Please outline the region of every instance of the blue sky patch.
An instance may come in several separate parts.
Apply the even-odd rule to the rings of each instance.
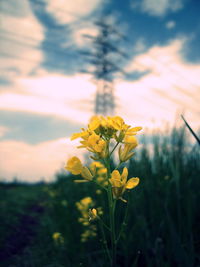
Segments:
[[[4,136],[0,138],[0,140],[14,140],[21,141],[32,144],[36,144],[45,141],[61,138],[66,138],[71,136],[75,132],[79,132],[81,125],[74,124],[66,120],[53,117],[49,116],[44,116],[26,113],[20,112],[0,111],[0,125],[8,128],[9,129]]]

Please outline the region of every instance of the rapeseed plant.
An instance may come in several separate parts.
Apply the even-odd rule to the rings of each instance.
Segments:
[[[137,132],[141,130],[141,127],[132,127],[126,124],[122,118],[118,116],[111,117],[93,116],[90,121],[86,129],[82,128],[81,132],[72,135],[71,140],[79,138],[81,139],[79,148],[83,148],[93,154],[89,157],[95,161],[88,166],[84,166],[78,157],[72,157],[66,162],[65,169],[73,174],[82,176],[83,180],[76,180],[76,182],[93,182],[98,185],[101,189],[106,191],[108,196],[108,200],[110,224],[109,227],[103,221],[97,209],[94,208],[92,200],[89,196],[76,203],[76,205],[82,215],[79,220],[83,225],[88,226],[90,222],[95,220],[99,221],[101,227],[106,251],[110,260],[112,266],[116,266],[116,249],[117,243],[120,238],[121,230],[119,231],[118,236],[116,235],[115,222],[115,209],[117,200],[127,201],[122,197],[126,190],[132,189],[138,185],[139,181],[139,177],[133,177],[128,180],[128,170],[125,166],[121,174],[118,169],[125,162],[132,158],[134,154],[133,150],[137,147],[138,143],[136,136]],[[111,156],[119,145],[118,151],[119,163],[115,169],[111,171]],[[86,241],[89,235],[96,236],[96,227],[92,223],[92,227],[86,231],[82,236],[82,241]],[[110,232],[111,244],[112,248],[110,253],[108,246],[107,240],[105,240],[104,227]]]
[[[91,197],[86,197],[77,202],[76,201],[76,206],[79,211],[81,215],[78,220],[80,224],[81,223],[83,225],[84,229],[83,233],[81,235],[81,242],[85,242],[89,240],[91,238],[96,236],[97,234],[97,230],[96,225],[90,224],[90,221],[96,220],[98,216],[102,214],[102,209],[100,208],[94,209],[96,208],[92,208],[94,205],[95,204]]]

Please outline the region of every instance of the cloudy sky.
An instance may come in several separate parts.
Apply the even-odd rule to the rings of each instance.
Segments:
[[[96,86],[90,74],[81,71],[88,68],[86,60],[78,51],[91,47],[88,39],[83,37],[84,34],[97,35],[97,29],[94,23],[99,16],[106,10],[118,31],[126,37],[122,47],[128,56],[123,63],[123,68],[127,75],[116,76],[115,87],[116,113],[124,118],[127,123],[137,126],[142,126],[146,129],[163,128],[165,124],[174,125],[180,114],[184,113],[186,118],[195,130],[199,128],[200,102],[200,17],[200,1],[196,0],[72,0],[2,0],[0,4],[0,120],[0,179],[10,180],[15,176],[22,180],[33,181],[43,178],[49,180],[56,171],[60,170],[65,160],[72,155],[80,155],[76,148],[76,142],[70,142],[69,138],[72,133],[77,131],[86,124],[93,112]]]

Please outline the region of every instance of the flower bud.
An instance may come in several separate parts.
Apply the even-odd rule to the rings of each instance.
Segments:
[[[93,178],[93,176],[89,169],[86,167],[82,167],[81,176],[85,179],[91,181]]]

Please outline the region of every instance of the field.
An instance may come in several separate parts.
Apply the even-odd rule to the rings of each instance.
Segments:
[[[200,196],[200,150],[198,144],[191,144],[189,134],[187,129],[174,130],[166,136],[159,134],[141,139],[142,147],[129,163],[130,177],[135,176],[140,177],[140,185],[123,196],[128,200],[128,204],[121,201],[117,201],[117,215],[115,219],[117,231],[120,231],[120,223],[126,215],[122,230],[122,234],[117,247],[117,266],[132,267],[195,267],[200,266],[200,214],[199,210]],[[0,187],[0,219],[1,223],[0,234],[0,261],[2,267],[46,267],[79,266],[86,267],[90,266],[103,267],[110,266],[104,247],[100,226],[96,220],[84,226],[80,221],[81,213],[77,208],[77,202],[86,197],[91,197],[96,207],[102,207],[104,220],[108,224],[108,211],[106,194],[91,183],[74,183],[74,176],[61,171],[54,182],[50,183],[26,184],[18,182],[9,183],[1,182]],[[108,230],[104,233],[108,238]],[[56,239],[54,233],[59,233]],[[110,246],[108,241],[108,250]]]

